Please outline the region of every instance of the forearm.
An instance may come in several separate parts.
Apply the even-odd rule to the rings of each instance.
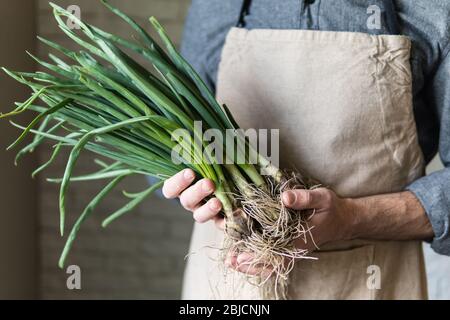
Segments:
[[[424,209],[414,194],[408,191],[404,192],[366,197],[354,199],[349,199],[353,224],[352,227],[353,232],[352,237],[355,238],[385,240],[426,240],[431,239],[434,235],[431,224]]]

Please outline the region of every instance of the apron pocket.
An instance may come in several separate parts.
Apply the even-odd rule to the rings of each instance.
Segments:
[[[295,268],[292,273],[291,282],[296,285],[290,286],[289,291],[290,298],[295,299],[322,299],[326,300],[330,299],[371,300],[375,298],[375,291],[368,286],[368,280],[371,275],[368,271],[372,265],[374,260],[374,245],[366,245],[358,247],[344,250],[314,252],[312,256],[318,257],[318,261],[314,260],[301,260],[297,262]]]

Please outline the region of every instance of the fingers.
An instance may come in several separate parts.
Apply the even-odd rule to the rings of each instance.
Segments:
[[[193,216],[196,221],[200,223],[203,223],[215,218],[218,214],[222,208],[222,205],[220,201],[216,198],[212,198],[205,204],[197,208],[194,212]]]
[[[290,208],[298,210],[313,209],[323,208],[329,206],[331,202],[331,193],[328,189],[324,188],[320,188],[312,190],[305,190],[301,189],[286,191],[282,194],[282,200],[285,205]]]
[[[246,253],[242,253],[237,256],[233,255],[228,256],[225,264],[229,267],[237,271],[248,275],[265,277],[269,277],[272,273],[273,270],[261,264],[255,264],[253,259],[253,255]]]
[[[162,190],[163,195],[168,199],[172,199],[177,197],[193,182],[195,178],[195,174],[193,170],[189,169],[185,169],[165,181]]]
[[[180,198],[180,202],[185,209],[191,211],[196,210],[199,205],[205,198],[213,193],[215,189],[214,183],[208,179],[202,179],[181,193]]]
[[[215,198],[209,199],[207,203],[203,205],[200,205],[203,200],[215,191],[214,183],[208,179],[203,179],[199,181],[192,186],[190,186],[195,179],[195,174],[193,170],[189,169],[185,169],[165,181],[162,191],[165,197],[171,199],[178,197],[180,198],[180,202],[185,209],[194,213],[193,216],[196,221],[200,223],[206,222],[212,219],[218,228],[223,230],[225,225],[224,218],[218,215],[222,208],[222,205],[219,199]]]

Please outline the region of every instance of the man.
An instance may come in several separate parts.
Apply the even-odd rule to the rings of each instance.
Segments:
[[[312,221],[314,240],[319,247],[331,243],[352,239],[367,239],[388,241],[419,240],[430,240],[435,251],[441,254],[450,255],[450,59],[450,2],[443,0],[382,0],[372,1],[348,0],[333,1],[321,0],[290,0],[282,1],[260,0],[248,1],[194,0],[188,17],[182,52],[214,90],[216,84],[222,49],[229,30],[237,24],[248,29],[287,29],[363,33],[374,35],[406,35],[412,40],[411,64],[413,80],[413,103],[419,142],[426,164],[434,157],[438,150],[446,168],[429,176],[420,178],[406,186],[404,191],[360,197],[342,197],[326,187],[314,190],[296,190],[285,192],[281,197],[285,205],[294,209],[313,209],[317,212]],[[193,214],[194,219],[200,224],[213,219],[219,228],[223,228],[224,221],[218,214],[222,208],[219,200],[213,198],[202,204],[203,199],[214,192],[214,183],[205,179],[191,185],[195,178],[195,173],[187,169],[166,181],[162,192],[168,198],[179,197],[182,205]],[[250,254],[231,257],[228,263],[231,268],[244,273],[257,274],[262,270],[249,268],[247,262],[252,259]],[[312,248],[303,243],[298,246]]]

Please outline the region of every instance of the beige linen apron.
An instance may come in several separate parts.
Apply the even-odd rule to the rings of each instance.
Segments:
[[[418,142],[412,106],[412,77],[410,69],[410,42],[407,37],[386,35],[376,36],[360,33],[289,30],[249,30],[234,27],[228,34],[219,69],[217,98],[229,106],[237,121],[244,128],[280,129],[280,155],[282,168],[300,168],[305,175],[317,179],[343,197],[356,197],[401,191],[405,186],[423,174],[423,158]],[[313,254],[318,260],[299,260],[292,273],[289,294],[292,299],[423,299],[427,298],[425,272],[421,243],[417,241],[376,241],[354,240],[325,246]],[[196,225],[191,242],[191,253],[185,275],[183,299],[259,299],[258,290],[244,281],[242,275],[220,269],[217,265],[217,251],[205,246],[220,247],[222,235],[211,223]]]

